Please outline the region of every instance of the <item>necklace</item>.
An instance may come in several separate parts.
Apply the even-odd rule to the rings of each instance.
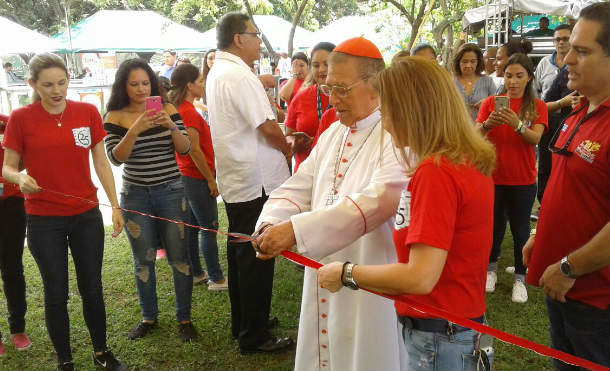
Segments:
[[[57,120],[51,116],[56,122],[58,127],[62,127],[62,123],[61,123],[64,114],[67,109],[67,102],[66,105],[61,113],[59,120]]]
[[[350,127],[346,127],[346,133],[344,134],[344,138],[341,144],[338,149],[336,158],[335,162],[334,171],[333,184],[326,199],[327,200],[326,205],[329,206],[333,204],[339,197],[338,194],[338,189],[341,183],[336,180],[339,179],[344,179],[352,164],[355,160],[363,148],[369,138],[376,127],[379,121],[373,125],[366,137],[358,149],[353,157],[351,162],[349,162],[343,174],[339,174],[340,160],[343,154],[346,145],[351,145],[351,143],[346,143],[351,129]]]

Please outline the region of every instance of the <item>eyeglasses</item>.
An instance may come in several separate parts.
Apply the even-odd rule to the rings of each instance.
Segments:
[[[570,38],[568,37],[556,37],[558,38],[554,38],[553,41],[558,43],[562,41],[567,43],[567,41],[568,43]]]
[[[568,149],[571,143],[582,123],[586,121],[590,117],[592,113],[585,115],[575,126],[565,144],[560,148],[555,145],[558,138],[565,124],[565,122],[568,118],[577,114],[584,109],[587,105],[583,105],[581,108],[569,114],[561,123],[558,127],[548,145],[548,150],[553,153],[566,156],[571,156],[572,152]]]
[[[346,97],[350,93],[353,88],[353,87],[362,82],[364,80],[360,80],[346,87],[335,85],[320,84],[320,89],[324,95],[329,96],[334,92],[337,96],[342,97]]]
[[[255,36],[260,38],[261,34],[261,32],[242,32],[238,34],[246,34]]]

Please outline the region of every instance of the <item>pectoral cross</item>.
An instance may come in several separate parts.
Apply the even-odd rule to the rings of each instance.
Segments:
[[[337,191],[335,189],[331,189],[329,193],[326,198],[327,202],[326,203],[327,206],[329,206],[333,204],[335,200],[336,200],[340,197],[337,195]]]

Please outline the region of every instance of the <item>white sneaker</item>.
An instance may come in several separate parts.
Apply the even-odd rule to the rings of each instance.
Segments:
[[[521,279],[517,279],[514,283],[512,290],[512,301],[518,303],[523,303],[527,302],[528,298],[527,290],[524,283]]]
[[[210,280],[208,284],[208,290],[211,291],[224,291],[228,290],[228,278],[227,280],[225,277],[224,282],[220,283],[215,282]]]
[[[497,282],[497,272],[493,271],[489,271],[487,272],[486,285],[486,292],[491,293],[495,291],[495,287]]]
[[[196,285],[207,283],[209,281],[209,277],[206,271],[203,271],[203,272],[201,275],[193,277],[193,284]]]

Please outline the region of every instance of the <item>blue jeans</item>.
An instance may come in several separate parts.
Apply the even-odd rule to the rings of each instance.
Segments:
[[[610,308],[600,309],[575,301],[568,299],[565,304],[551,299],[547,296],[546,301],[550,325],[551,344],[553,348],[557,349],[608,367],[610,363]],[[579,370],[581,368],[553,359],[553,365],[556,370],[565,371]]]
[[[168,261],[172,269],[176,299],[175,308],[177,321],[190,321],[191,313],[192,287],[193,283],[186,245],[184,225],[172,223],[124,211],[125,228],[132,250],[134,258],[135,278],[143,320],[156,320],[159,312],[157,300],[155,268],[156,254],[156,249],[158,245],[166,250]],[[184,196],[184,188],[180,179],[155,186],[138,186],[124,182],[121,194],[121,207],[142,212],[169,219],[182,221],[186,220],[187,201]]]
[[[508,219],[514,243],[514,253],[515,275],[525,275],[527,268],[523,265],[522,254],[522,248],[529,238],[530,234],[530,218],[531,212],[536,195],[536,183],[529,185],[517,185],[513,186],[501,185],[495,185],[494,202],[494,216],[493,239],[492,247],[490,255],[490,263],[496,263],[499,257]]]
[[[96,207],[81,214],[70,216],[45,216],[27,215],[27,234],[28,246],[38,266],[43,281],[45,301],[45,319],[48,332],[58,356],[60,363],[71,360],[69,316],[67,310],[68,292],[68,246],[70,249],[75,268],[78,287],[82,300],[84,318],[90,334],[94,350],[101,351],[106,350],[106,316],[101,276],[104,248],[104,230],[102,216],[100,210]]]
[[[185,193],[190,206],[191,220],[191,224],[198,225],[205,228],[216,230],[218,229],[218,212],[216,199],[211,196],[207,182],[208,181],[185,176],[182,176]],[[211,281],[216,282],[220,281],[224,278],[222,269],[219,263],[218,253],[217,234],[209,231],[202,231],[202,237],[199,244],[199,230],[194,228],[187,228],[186,236],[187,238],[187,245],[194,276],[199,276],[204,272],[200,262],[198,246],[205,260],[206,267]]]
[[[408,370],[419,371],[436,371],[449,370],[453,371],[462,370],[477,370],[477,358],[473,355],[474,351],[475,341],[478,333],[472,330],[461,331],[451,335],[435,332],[428,332],[403,327],[403,337],[408,356]]]

